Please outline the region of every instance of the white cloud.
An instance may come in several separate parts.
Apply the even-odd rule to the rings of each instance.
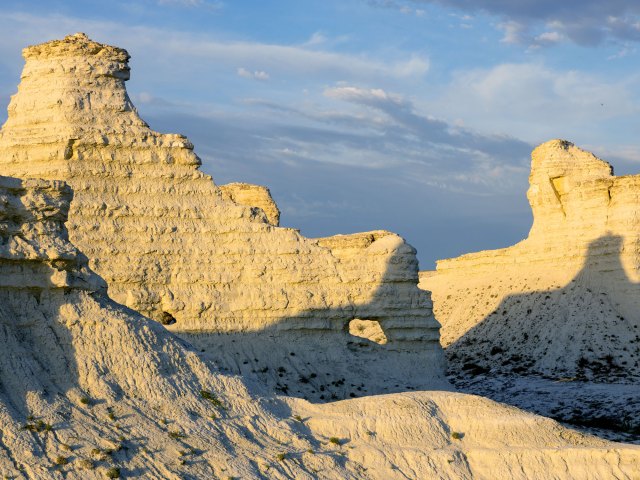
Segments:
[[[516,44],[523,43],[525,37],[526,27],[521,23],[513,20],[509,20],[498,24],[498,28],[504,32],[504,36],[501,40],[501,42],[509,44]]]
[[[487,132],[503,131],[532,142],[542,141],[559,136],[576,140],[583,138],[587,130],[591,132],[616,119],[639,114],[640,106],[635,92],[640,81],[639,75],[611,80],[581,71],[558,71],[540,63],[499,64],[489,69],[477,69],[458,72],[439,97],[430,104],[434,111],[446,118],[459,118],[469,125],[475,125]]]
[[[321,32],[314,32],[307,42],[304,43],[303,46],[315,46],[323,44],[327,42],[327,37]]]
[[[558,43],[564,39],[566,39],[564,35],[556,31],[548,31],[542,33],[534,38],[534,43],[539,45],[546,44],[551,44]]]
[[[263,71],[250,71],[244,68],[245,67],[241,67],[237,69],[237,75],[246,78],[263,81],[269,80],[270,76],[267,72]]]
[[[342,86],[340,87],[329,88],[325,90],[325,95],[328,97],[353,102],[370,104],[373,102],[391,102],[400,105],[404,102],[401,96],[388,93],[382,89],[367,89],[351,86]]]
[[[426,12],[424,9],[416,9],[409,5],[410,2],[403,0],[398,1],[394,0],[368,0],[369,5],[374,7],[390,9],[395,10],[405,15],[414,15],[418,17],[424,16]]]

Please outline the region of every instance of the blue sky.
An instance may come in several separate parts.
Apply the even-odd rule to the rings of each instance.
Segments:
[[[129,92],[144,119],[157,131],[184,133],[193,141],[207,171],[217,183],[243,181],[268,185],[283,212],[282,225],[299,228],[310,237],[384,228],[399,233],[418,249],[422,269],[432,269],[436,259],[512,244],[526,236],[531,220],[526,194],[530,150],[537,144],[556,137],[567,139],[613,163],[617,173],[640,173],[640,55],[640,3],[629,0],[520,0],[424,0],[216,1],[212,0],[6,1],[0,7],[0,120],[4,121],[9,96],[15,91],[22,66],[20,51],[24,46],[83,31],[95,40],[126,48],[132,56]]]

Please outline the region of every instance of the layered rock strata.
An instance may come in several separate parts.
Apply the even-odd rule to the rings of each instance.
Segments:
[[[281,447],[272,435],[312,449],[311,439],[300,435],[270,412],[277,404],[264,408],[250,395],[242,381],[214,373],[193,352],[157,323],[111,301],[105,294],[105,282],[87,268],[87,258],[70,243],[64,226],[72,194],[67,184],[57,181],[0,177],[0,370],[0,473],[4,478],[77,479],[104,478],[119,471],[122,478],[209,478],[226,476],[225,471],[253,479],[263,474],[253,457],[266,465]],[[290,465],[286,472],[276,464],[268,476],[311,478],[313,473],[310,466]],[[247,419],[257,416],[270,427],[257,426]],[[324,468],[337,469],[335,461],[325,457]],[[245,455],[237,455],[235,449],[242,449]],[[252,440],[245,438],[251,430]]]
[[[317,406],[301,400],[257,396],[265,391],[234,376],[223,375],[207,366],[190,347],[156,323],[109,299],[104,292],[104,282],[87,268],[85,256],[69,243],[64,225],[72,190],[60,181],[0,179],[0,344],[0,473],[4,478],[55,479],[153,478],[388,479],[417,478],[469,479],[490,477],[492,472],[514,478],[632,478],[640,466],[640,448],[603,441],[564,429],[554,422],[471,396],[445,393],[402,394]]]
[[[236,182],[228,184],[221,185],[220,190],[224,199],[229,200],[238,204],[250,207],[259,208],[264,212],[269,223],[274,226],[279,226],[280,212],[267,187],[256,185]]]
[[[25,62],[18,93],[11,98],[7,120],[0,133],[0,167],[5,174],[26,178],[65,179],[74,189],[68,224],[70,238],[89,257],[89,265],[107,281],[110,297],[167,325],[170,330],[184,334],[205,349],[211,344],[203,334],[251,332],[320,332],[337,334],[347,349],[349,322],[355,319],[376,322],[390,346],[418,351],[426,378],[439,376],[441,369],[437,322],[433,319],[429,295],[417,287],[418,276],[415,250],[393,233],[380,231],[321,239],[305,239],[295,229],[277,228],[278,210],[265,188],[242,185],[219,187],[199,169],[200,161],[185,136],[153,132],[138,115],[126,92],[124,82],[130,77],[127,51],[94,42],[79,34],[24,49]]]
[[[638,381],[640,373],[640,176],[614,177],[612,167],[604,161],[566,141],[552,140],[533,150],[528,198],[535,218],[528,238],[509,248],[468,254],[457,258],[438,261],[436,272],[424,272],[421,276],[421,286],[432,291],[438,320],[442,323],[442,342],[452,363],[452,370],[476,372],[513,372],[523,374],[539,373],[554,378],[566,377],[579,380],[616,381]]]

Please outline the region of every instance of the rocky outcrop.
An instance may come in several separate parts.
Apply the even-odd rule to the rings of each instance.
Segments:
[[[442,342],[452,363],[450,369],[492,373],[509,372],[611,382],[638,381],[640,375],[640,176],[615,177],[609,164],[565,141],[553,140],[533,150],[528,197],[535,220],[527,239],[509,248],[470,254],[437,262],[437,272],[422,274],[421,286],[433,292],[437,318],[442,324]]]
[[[269,223],[275,226],[279,226],[280,212],[267,187],[256,185],[237,182],[219,186],[223,198],[244,206],[260,208],[264,213]]]
[[[550,421],[471,396],[441,392],[401,394],[316,405],[297,399],[272,397],[250,380],[222,373],[208,365],[193,348],[163,327],[106,297],[104,281],[87,268],[88,258],[71,244],[64,223],[70,211],[71,189],[61,181],[0,177],[0,426],[0,473],[4,478],[55,479],[155,478],[371,479],[431,478],[456,479],[486,478],[496,474],[516,478],[632,478],[639,468],[640,449],[579,434]],[[345,251],[375,245],[379,239],[373,234],[349,242],[333,239]]]
[[[421,478],[466,479],[487,476],[487,454],[502,472],[518,472],[531,478],[552,474],[557,478],[594,478],[589,472],[615,478],[631,478],[640,461],[640,449],[580,435],[549,421],[470,396],[444,393],[396,395],[318,406],[299,400],[255,396],[265,391],[234,376],[224,375],[207,366],[192,349],[156,323],[110,300],[104,293],[104,282],[86,267],[86,258],[68,241],[64,224],[72,192],[63,182],[0,178],[0,302],[0,472],[4,478],[57,479],[146,478],[293,478],[310,479]],[[569,461],[579,465],[571,473],[562,467]],[[501,418],[500,429],[495,429],[496,418]],[[463,432],[453,438],[451,432]]]
[[[81,33],[60,40],[26,48],[23,53],[26,62],[17,94],[11,98],[7,120],[0,133],[0,167],[5,174],[26,178],[64,179],[75,191],[68,222],[70,239],[89,257],[89,266],[106,280],[111,298],[159,321],[206,349],[212,344],[207,334],[310,332],[340,335],[339,341],[347,348],[349,322],[354,319],[377,321],[391,347],[419,352],[424,378],[437,377],[442,369],[438,341],[438,326],[432,315],[429,295],[417,288],[418,276],[415,250],[393,233],[383,231],[324,239],[306,239],[293,229],[277,227],[277,208],[265,188],[241,185],[219,188],[198,167],[201,162],[184,136],[154,132],[141,120],[127,95],[124,82],[130,77],[126,50],[93,42]]]
[[[302,447],[315,448],[309,439],[293,431],[288,424],[274,417],[270,409],[277,409],[277,402],[266,408],[259,405],[239,379],[219,375],[204,364],[193,351],[159,325],[114,302],[105,295],[105,282],[87,268],[87,259],[68,240],[65,224],[72,191],[64,182],[0,177],[0,370],[0,472],[4,478],[77,479],[104,478],[110,469],[120,469],[122,477],[173,478],[181,477],[200,478],[225,476],[224,471],[254,479],[263,474],[252,458],[269,464],[281,448],[273,434]],[[279,479],[290,475],[311,478],[310,466],[289,465],[286,473],[277,464],[269,475]],[[254,429],[248,419],[258,415],[270,427]],[[325,459],[325,468],[338,468],[334,460]],[[243,437],[251,430],[252,441]],[[238,457],[236,448],[247,451]]]
[[[72,288],[90,291],[106,290],[106,283],[88,269],[86,257],[80,254],[67,240],[67,235],[62,223],[66,218],[72,195],[71,189],[63,182],[34,179],[22,181],[16,178],[0,177],[0,267],[2,271],[0,278],[0,286],[6,290],[39,289],[59,289]]]

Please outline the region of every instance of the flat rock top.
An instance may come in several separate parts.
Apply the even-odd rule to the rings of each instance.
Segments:
[[[61,40],[54,40],[44,43],[27,47],[23,51],[23,57],[26,59],[37,57],[42,57],[46,58],[55,57],[88,56],[92,55],[111,58],[116,61],[127,61],[130,57],[128,53],[125,49],[120,48],[99,43],[92,40],[84,33],[75,33],[77,34],[67,36]]]

